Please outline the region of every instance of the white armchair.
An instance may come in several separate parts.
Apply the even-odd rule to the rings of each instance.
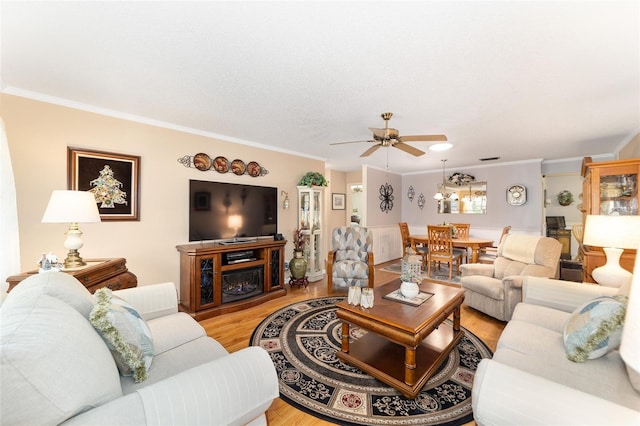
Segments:
[[[498,255],[493,264],[464,264],[460,266],[461,274],[461,285],[465,292],[465,303],[469,306],[505,322],[509,320],[517,303],[521,302],[521,291],[523,276],[536,276],[552,278],[557,277],[559,260],[562,246],[557,240],[547,237],[519,234],[506,234],[498,249]]]

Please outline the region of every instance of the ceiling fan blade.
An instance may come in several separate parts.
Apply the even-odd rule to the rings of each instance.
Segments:
[[[361,155],[360,157],[366,157],[370,155],[382,146],[382,145],[383,144],[379,143],[370,148],[362,154]]]
[[[404,151],[415,156],[420,156],[425,154],[425,152],[418,149],[410,145],[406,144],[402,142],[396,142],[398,143],[391,145],[394,147]]]
[[[345,144],[358,143],[373,142],[377,142],[374,140],[360,140],[358,141],[352,141],[342,142],[332,143],[329,145],[336,145]]]
[[[401,142],[413,141],[418,142],[422,141],[431,142],[442,142],[449,141],[445,135],[411,135],[409,136],[402,136],[398,138]]]

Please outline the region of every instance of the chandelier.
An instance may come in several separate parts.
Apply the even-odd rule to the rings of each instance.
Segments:
[[[453,200],[457,200],[458,196],[456,192],[449,193],[446,190],[445,167],[446,159],[442,160],[443,165],[442,180],[442,184],[438,186],[438,191],[433,198],[437,200],[449,199]]]

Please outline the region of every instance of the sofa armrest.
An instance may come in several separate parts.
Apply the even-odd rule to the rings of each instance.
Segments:
[[[494,275],[494,264],[489,264],[472,263],[468,264],[464,264],[460,265],[461,277],[467,276],[478,275],[482,276],[493,277]]]
[[[618,289],[610,287],[605,287],[597,284],[581,283],[531,276],[526,276],[523,283],[522,298],[525,303],[540,305],[568,312],[573,312],[576,308],[593,299],[600,296],[613,296],[617,294]]]
[[[175,286],[171,281],[166,283],[155,284],[114,291],[113,294],[125,300],[131,304],[145,320],[149,320],[178,312],[178,307],[177,290]]]
[[[243,425],[249,423],[262,416],[279,394],[278,380],[275,368],[268,353],[264,349],[257,347],[249,347],[193,368],[143,388],[137,391],[69,419],[64,425],[121,425],[125,424],[164,425]]]
[[[606,424],[625,425],[640,425],[640,412],[615,403],[514,368],[489,359],[481,360],[476,372],[472,389],[472,407],[475,422],[480,426],[493,425],[602,425]]]

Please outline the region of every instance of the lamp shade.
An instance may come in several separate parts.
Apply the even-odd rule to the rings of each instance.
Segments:
[[[585,224],[583,244],[589,246],[617,248],[620,249],[636,249],[640,243],[640,216],[628,216],[588,215]]]
[[[640,256],[636,256],[633,279],[630,288],[625,320],[619,352],[627,367],[631,381],[636,390],[640,390],[640,339],[637,338],[640,334]],[[639,252],[640,252],[640,247],[637,247]]]
[[[84,191],[62,190],[54,190],[52,194],[42,219],[42,223],[89,223],[101,221],[96,201],[93,193]]]

